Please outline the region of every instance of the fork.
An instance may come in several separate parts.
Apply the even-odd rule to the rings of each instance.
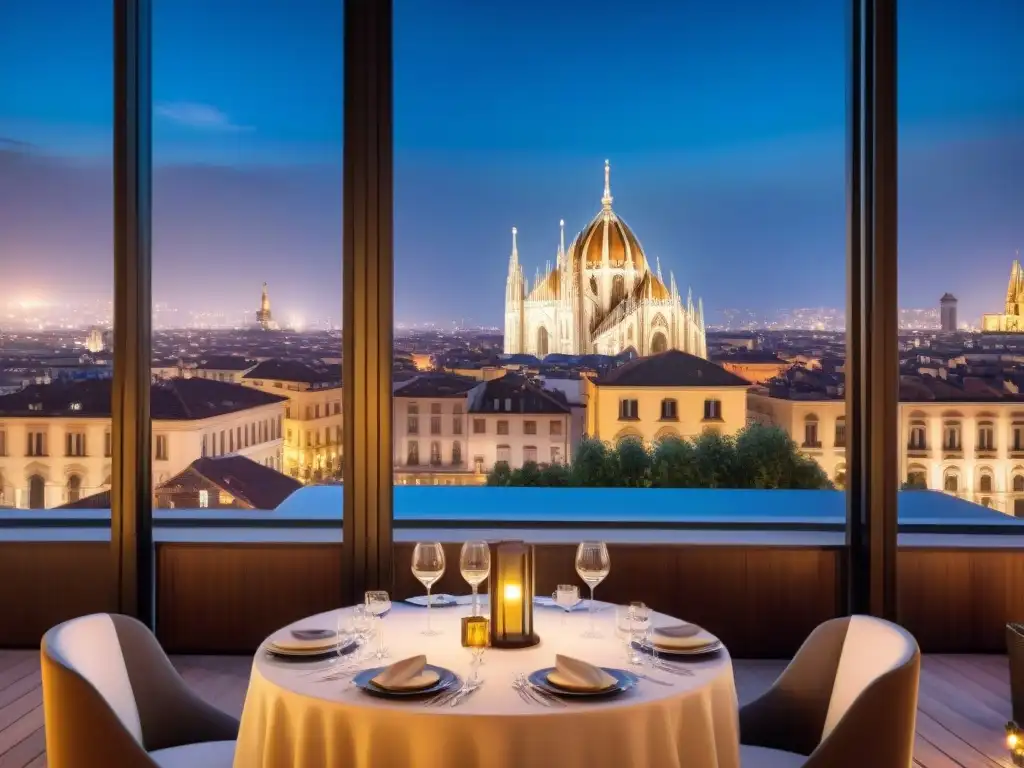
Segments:
[[[632,672],[632,674],[638,678],[658,685],[670,687],[675,685],[675,683],[652,677],[644,673],[638,672]]]
[[[536,704],[547,707],[552,705],[548,701],[543,698],[535,691],[530,689],[522,675],[516,675],[513,684],[513,686],[524,700],[528,703]]]
[[[530,694],[534,696],[543,703],[549,706],[553,704],[560,706],[566,706],[566,703],[553,694],[546,691],[531,682],[525,675],[520,673],[515,676],[522,687]]]
[[[690,669],[677,664],[658,659],[650,659],[651,666],[661,671],[680,676],[693,676],[694,672]]]

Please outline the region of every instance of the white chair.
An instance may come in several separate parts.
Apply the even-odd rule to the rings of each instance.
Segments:
[[[154,636],[142,623],[125,615],[95,614],[67,621],[47,631],[41,645],[42,683],[48,765],[53,768],[231,768],[239,722],[195,695],[171,664]]]
[[[915,639],[900,626],[870,616],[854,616],[827,621],[814,630],[776,682],[763,696],[740,709],[741,766],[745,768],[906,768],[912,765],[918,692],[920,653]]]

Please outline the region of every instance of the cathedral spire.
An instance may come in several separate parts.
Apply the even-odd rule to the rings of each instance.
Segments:
[[[601,201],[604,210],[610,211],[613,200],[610,190],[610,162],[607,158],[605,161],[604,176],[604,193]]]
[[[565,255],[564,234],[564,226],[565,224],[564,219],[560,219],[559,223],[560,229],[559,259],[559,263],[560,265]]]
[[[517,228],[512,226],[512,247],[509,264],[510,265],[510,274],[517,265],[518,267],[517,233]]]
[[[704,312],[702,298],[698,296],[698,319],[699,327],[703,329],[704,327]]]
[[[664,285],[660,263],[660,257],[656,257],[656,272],[658,280]]]
[[[688,287],[687,302],[687,309],[688,313],[692,318],[693,312],[692,287]]]

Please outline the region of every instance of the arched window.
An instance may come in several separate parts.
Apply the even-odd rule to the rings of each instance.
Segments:
[[[67,486],[67,493],[68,503],[73,503],[79,501],[81,497],[81,485],[82,483],[80,475],[73,474],[68,477]]]
[[[836,418],[834,436],[834,446],[837,448],[844,448],[846,440],[846,424],[845,417],[840,416]]]
[[[548,355],[549,347],[549,335],[546,327],[542,326],[537,330],[537,357],[542,358],[546,357]]]
[[[928,489],[927,476],[927,472],[926,468],[920,465],[911,465],[908,470],[906,485],[912,489]]]
[[[1024,493],[1024,475],[1018,475],[1013,476],[1012,484],[1013,492],[1018,493]]]
[[[452,448],[452,464],[457,466],[462,464],[462,454],[461,443],[458,441],[454,441]]]
[[[947,452],[960,452],[962,449],[961,436],[961,425],[959,421],[945,421],[943,428],[943,450]]]
[[[981,452],[990,452],[995,450],[994,427],[993,422],[982,422],[978,424],[977,445],[977,450]]]
[[[29,477],[29,508],[36,509],[41,509],[45,508],[45,479],[41,476],[36,474]]]
[[[911,451],[927,451],[927,433],[925,424],[922,422],[911,422],[909,434],[908,449]]]
[[[664,333],[660,331],[656,331],[651,338],[650,350],[651,354],[658,354],[667,351],[668,347],[667,338]]]
[[[943,486],[945,491],[951,493],[955,493],[959,492],[959,473],[954,469],[948,469],[944,475],[944,481]]]
[[[407,465],[412,466],[419,465],[418,441],[409,441],[407,448]]]
[[[979,479],[979,492],[984,493],[989,493],[993,492],[993,476],[987,471],[983,469]]]
[[[820,448],[821,444],[819,439],[818,428],[818,417],[814,414],[808,414],[804,420],[804,437],[803,448]]]

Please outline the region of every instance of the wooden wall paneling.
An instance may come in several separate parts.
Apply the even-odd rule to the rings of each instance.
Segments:
[[[273,631],[303,617],[340,607],[342,602],[340,545],[308,544],[175,544],[159,544],[157,551],[157,635],[168,652],[188,653],[193,652],[219,653],[252,652],[265,637]]]
[[[92,613],[116,610],[116,587],[109,542],[13,542],[0,544],[0,648],[38,648],[42,635],[52,626],[75,617]]]

